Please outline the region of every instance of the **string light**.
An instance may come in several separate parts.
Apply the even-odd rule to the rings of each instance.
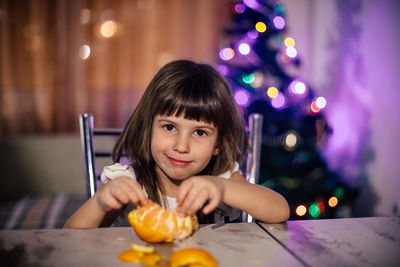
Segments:
[[[241,106],[245,106],[247,105],[249,100],[249,96],[247,92],[243,90],[239,90],[234,94],[234,98],[237,104]]]
[[[284,41],[285,46],[288,47],[293,47],[295,46],[295,42],[293,38],[289,37],[286,37]]]
[[[276,16],[273,20],[274,25],[276,29],[282,30],[285,26],[285,22],[284,18],[280,16]]]
[[[254,79],[252,83],[251,84],[252,87],[254,88],[258,88],[262,86],[264,81],[264,76],[262,72],[258,71],[257,71],[253,73],[254,75]]]
[[[326,107],[326,100],[325,98],[321,96],[322,97],[318,97],[316,100],[315,99],[316,105],[319,109],[322,109]]]
[[[251,39],[256,39],[258,36],[258,31],[256,30],[252,30],[247,32],[247,36]]]
[[[334,196],[332,197],[328,200],[328,204],[330,207],[334,207],[338,205],[338,198]]]
[[[265,23],[261,22],[257,22],[255,26],[255,28],[258,32],[262,33],[266,31],[267,28]]]
[[[305,93],[307,89],[306,85],[302,82],[297,80],[293,80],[289,86],[289,89],[295,94],[301,95]]]
[[[276,97],[271,100],[271,104],[273,107],[278,109],[283,107],[286,101],[284,95],[282,93],[278,93],[278,95]]]
[[[290,150],[294,148],[296,146],[297,142],[297,137],[295,133],[291,132],[289,132],[286,136],[285,140],[285,144],[286,148]]]
[[[225,61],[229,60],[233,58],[235,54],[233,49],[231,48],[224,48],[220,50],[219,55],[221,59]]]
[[[250,46],[246,43],[241,43],[238,48],[239,52],[243,55],[246,55],[250,53]]]
[[[339,187],[335,188],[335,189],[333,193],[333,195],[339,199],[342,199],[344,196],[344,191],[342,187]]]
[[[300,216],[304,216],[307,212],[307,207],[304,205],[300,205],[295,209],[295,213],[299,216],[302,217]]]
[[[245,6],[239,3],[240,4],[236,4],[234,7],[235,12],[238,14],[242,14],[245,10]]]
[[[309,208],[309,213],[312,217],[316,218],[320,216],[320,210],[317,204],[318,203],[313,203]]]
[[[285,50],[286,55],[291,58],[295,58],[297,55],[297,50],[293,47],[287,47]]]
[[[314,113],[318,113],[320,111],[320,107],[319,109],[315,101],[313,101],[310,106],[311,111]]]
[[[254,75],[253,73],[249,74],[244,73],[243,75],[242,73],[242,81],[247,84],[251,84],[254,80]]]
[[[269,96],[271,99],[275,98],[278,94],[279,92],[277,88],[275,87],[269,87],[267,91],[268,98]]]

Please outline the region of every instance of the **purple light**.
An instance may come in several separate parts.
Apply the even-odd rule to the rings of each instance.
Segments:
[[[285,51],[287,55],[291,58],[295,58],[297,55],[297,50],[293,47],[287,47]]]
[[[283,107],[285,103],[285,98],[283,94],[279,93],[276,97],[271,100],[271,104],[274,108],[278,109]]]
[[[248,32],[247,31],[247,36],[252,39],[256,39],[258,36],[258,31],[256,30],[252,30]]]
[[[256,0],[243,0],[243,3],[247,6],[253,9],[257,10],[259,7],[260,6]]]
[[[294,80],[289,86],[290,91],[294,93],[295,94],[301,95],[305,93],[307,89],[306,85],[302,82],[297,80]]]
[[[225,65],[218,65],[217,68],[218,71],[221,75],[226,76],[227,76],[229,72],[229,68]]]
[[[285,26],[285,22],[284,18],[280,16],[276,16],[273,20],[274,25],[276,29],[282,30]]]
[[[244,5],[240,4],[236,4],[234,7],[234,8],[236,12],[236,13],[241,14],[245,11],[245,9]]]
[[[250,46],[246,43],[241,43],[238,48],[239,52],[244,55],[246,55],[250,53]]]
[[[325,108],[327,103],[325,98],[323,97],[318,97],[315,102],[316,102],[316,106],[320,109],[321,109]]]
[[[248,104],[249,98],[248,93],[246,91],[242,90],[239,90],[235,92],[234,97],[237,104],[241,106],[246,106]]]
[[[226,61],[232,59],[234,57],[234,53],[233,49],[229,48],[224,48],[220,50],[219,55],[221,59]]]

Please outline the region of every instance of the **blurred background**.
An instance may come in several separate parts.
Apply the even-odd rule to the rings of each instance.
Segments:
[[[0,0],[0,122],[1,216],[0,228],[59,228],[68,216],[86,197],[84,162],[81,150],[78,115],[87,111],[95,116],[95,127],[123,127],[151,79],[162,65],[174,59],[189,59],[213,65],[226,77],[245,116],[255,111],[264,114],[263,144],[261,158],[260,183],[281,193],[290,201],[292,212],[291,219],[310,219],[343,217],[400,215],[400,168],[397,161],[400,157],[398,138],[400,134],[399,76],[400,66],[400,2],[395,0],[333,0],[325,1],[303,0],[261,1],[199,0]]]

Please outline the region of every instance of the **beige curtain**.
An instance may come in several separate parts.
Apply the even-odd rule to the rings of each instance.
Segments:
[[[229,23],[230,7],[230,0],[54,0],[0,0],[0,135],[61,133],[78,131],[78,113],[89,112],[95,114],[95,127],[122,127],[135,107],[148,83],[160,67],[170,60],[184,58],[214,64],[222,30]]]

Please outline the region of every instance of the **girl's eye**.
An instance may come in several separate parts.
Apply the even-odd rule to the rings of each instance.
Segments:
[[[167,131],[173,131],[175,128],[175,126],[171,124],[167,124],[163,126]]]
[[[196,130],[195,133],[196,135],[201,136],[207,135],[207,132],[203,130]]]

